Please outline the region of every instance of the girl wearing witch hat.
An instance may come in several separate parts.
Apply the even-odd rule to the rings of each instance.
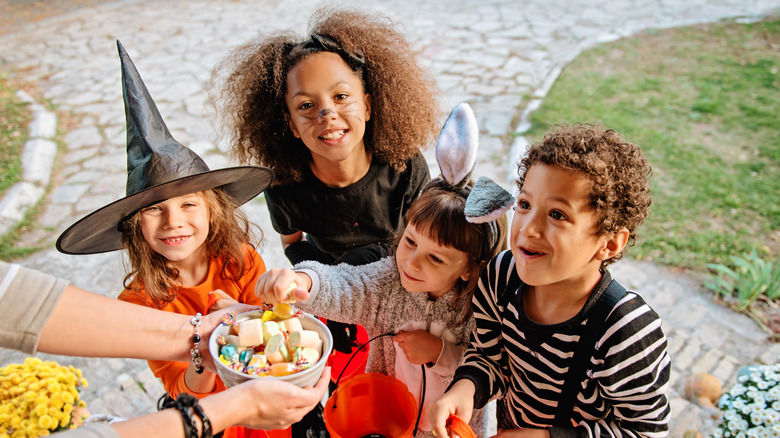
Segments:
[[[263,260],[252,245],[253,236],[248,219],[238,207],[263,191],[275,177],[273,171],[265,167],[247,166],[210,170],[200,157],[172,137],[133,63],[121,45],[117,42],[122,68],[123,92],[127,124],[128,174],[126,196],[82,218],[63,233],[56,243],[58,251],[69,254],[88,254],[127,249],[132,271],[125,277],[121,300],[182,314],[195,315],[192,321],[196,333],[200,315],[206,314],[217,299],[225,296],[242,303],[262,305],[253,292],[256,279],[266,270]],[[207,340],[195,335],[192,363],[149,360],[150,368],[162,382],[168,394],[174,399],[182,392],[192,393],[199,398],[227,389],[217,375],[203,370],[199,351],[206,351]],[[244,436],[243,432],[228,429],[224,436]]]

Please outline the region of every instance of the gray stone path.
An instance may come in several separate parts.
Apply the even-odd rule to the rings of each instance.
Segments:
[[[160,2],[124,0],[78,11],[27,26],[0,39],[0,68],[39,85],[46,99],[79,116],[76,126],[69,127],[36,230],[24,236],[25,243],[46,242],[49,248],[19,262],[67,279],[77,286],[116,297],[124,272],[121,255],[114,253],[89,256],[66,256],[53,249],[53,239],[71,223],[93,210],[124,196],[126,152],[119,63],[114,40],[120,39],[134,61],[175,138],[193,148],[214,168],[230,165],[225,143],[220,138],[205,100],[205,84],[213,65],[233,47],[258,33],[284,27],[303,33],[310,13],[318,5],[312,2],[287,0],[177,1]],[[483,132],[476,175],[489,175],[511,189],[515,159],[525,148],[524,138],[508,135],[524,128],[526,112],[538,105],[562,68],[585,48],[645,29],[676,26],[735,17],[753,18],[780,10],[780,0],[525,0],[455,0],[433,1],[389,0],[341,4],[373,8],[402,24],[404,32],[422,52],[444,94],[442,121],[452,106],[464,100],[473,106]],[[639,292],[661,314],[672,357],[672,436],[679,437],[689,427],[711,432],[712,421],[704,410],[681,397],[684,378],[694,372],[709,372],[730,385],[742,365],[775,362],[780,354],[780,344],[770,344],[751,320],[716,304],[693,278],[675,270],[625,259],[615,266],[612,273],[626,286]],[[129,417],[154,410],[154,401],[163,391],[142,360],[68,358],[42,355],[81,368],[91,385],[82,393],[92,412]],[[281,252],[278,239],[268,221],[262,196],[247,204],[247,211],[266,234],[263,256],[268,266],[290,266]],[[23,354],[0,350],[0,365],[23,360]],[[44,166],[43,160],[33,160],[33,166]]]

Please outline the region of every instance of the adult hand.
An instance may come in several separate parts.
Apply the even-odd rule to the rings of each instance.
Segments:
[[[401,331],[393,337],[393,341],[397,343],[406,356],[407,360],[416,365],[420,365],[430,363],[435,363],[438,359],[441,353],[443,346],[443,341],[438,337],[422,329],[411,331]]]
[[[470,421],[473,410],[473,402],[475,391],[474,383],[467,379],[460,379],[446,393],[428,407],[428,417],[433,427],[434,433],[441,438],[449,438],[446,428],[446,420],[452,415],[457,415],[467,423]]]
[[[249,428],[270,430],[287,428],[294,423],[298,422],[322,400],[327,390],[330,379],[330,367],[326,367],[322,375],[315,386],[298,387],[290,383],[274,379],[253,379],[203,400],[201,404],[216,402],[216,406],[208,408],[207,415],[212,419],[212,409],[221,415],[238,416],[227,420],[230,425],[241,425]],[[215,415],[213,419],[219,421],[219,417]]]
[[[274,305],[283,302],[302,301],[309,298],[309,292],[312,282],[308,275],[288,269],[278,268],[274,268],[260,275],[255,286],[255,292],[256,296],[265,302]]]

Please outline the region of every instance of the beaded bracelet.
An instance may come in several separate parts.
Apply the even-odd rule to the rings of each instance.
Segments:
[[[188,396],[194,399],[197,404],[197,399],[190,394],[182,393],[178,397],[174,405],[181,413],[185,434],[185,438],[198,438],[198,434],[197,429],[193,421],[188,404],[189,400],[187,400]]]
[[[191,398],[195,401],[194,402],[191,407],[195,414],[200,418],[202,426],[201,434],[200,438],[212,438],[212,427],[210,421],[203,410],[203,408],[198,404],[198,400],[194,397]]]
[[[202,317],[201,313],[197,313],[192,319],[191,317],[190,323],[195,327],[195,333],[193,337],[193,347],[190,351],[193,364],[194,364],[196,373],[200,374],[205,370],[201,365],[203,359],[198,348],[198,343],[200,342],[201,338],[198,332],[198,327],[202,321]]]

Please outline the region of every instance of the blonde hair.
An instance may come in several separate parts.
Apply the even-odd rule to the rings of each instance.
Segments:
[[[255,249],[253,227],[244,213],[233,199],[220,188],[216,188],[195,193],[206,202],[209,216],[209,233],[205,242],[209,259],[225,259],[220,275],[224,278],[238,281],[251,266],[245,266],[246,244]],[[150,248],[143,236],[140,225],[141,209],[122,222],[122,244],[127,251],[131,269],[123,283],[125,288],[141,295],[141,289],[145,292],[142,297],[150,307],[160,308],[173,301],[177,297],[180,284],[178,280],[179,272],[173,263]],[[262,232],[258,229],[259,236],[258,243],[262,238]]]

